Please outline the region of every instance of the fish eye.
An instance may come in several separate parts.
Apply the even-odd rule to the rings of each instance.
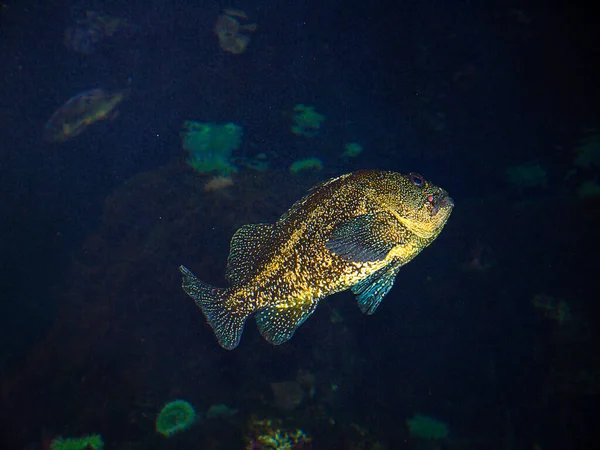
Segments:
[[[425,180],[424,179],[421,175],[417,174],[410,174],[410,181],[416,186],[422,186],[425,184]]]
[[[427,197],[427,202],[433,204],[434,200],[434,196],[432,195],[431,195]]]

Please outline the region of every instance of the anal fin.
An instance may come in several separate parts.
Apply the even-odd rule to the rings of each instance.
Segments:
[[[318,300],[314,299],[309,301],[301,302],[290,301],[288,302],[281,302],[277,304],[269,306],[259,311],[255,316],[259,331],[266,340],[275,345],[279,345],[285,342],[291,338],[298,327],[306,321],[315,310],[318,304]]]

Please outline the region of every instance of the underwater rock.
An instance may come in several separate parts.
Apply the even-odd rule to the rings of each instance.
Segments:
[[[271,383],[271,388],[274,398],[274,404],[278,409],[286,411],[291,411],[297,408],[303,401],[305,394],[299,383],[295,381],[286,381],[282,382],[277,382]]]
[[[208,419],[225,419],[233,416],[239,413],[238,409],[230,408],[224,404],[219,404],[210,406],[205,416],[207,420]]]
[[[547,170],[539,164],[535,163],[529,163],[507,168],[505,172],[505,178],[510,187],[517,189],[542,188],[547,188],[548,184],[547,174]]]

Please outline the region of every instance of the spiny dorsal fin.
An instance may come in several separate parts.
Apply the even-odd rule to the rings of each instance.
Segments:
[[[276,236],[276,226],[271,224],[251,224],[243,226],[236,231],[231,240],[230,247],[230,252],[226,272],[226,276],[233,285],[242,284],[247,282],[257,274],[260,270],[265,261],[268,261],[273,251],[273,243]]]
[[[326,244],[326,248],[335,254],[349,261],[358,263],[378,261],[384,260],[392,249],[402,243],[397,230],[397,220],[387,212],[375,212],[360,215],[343,222],[333,230]]]
[[[320,191],[333,183],[344,179],[353,174],[351,173],[332,178],[319,183],[313,186],[308,190],[306,195],[297,201],[280,217],[279,222],[285,221],[289,217],[293,215],[297,211],[302,209],[307,200]]]

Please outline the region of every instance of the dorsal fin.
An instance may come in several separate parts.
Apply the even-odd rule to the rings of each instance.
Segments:
[[[227,265],[226,276],[230,282],[234,285],[242,284],[247,282],[255,276],[261,269],[265,261],[268,261],[273,251],[273,245],[276,234],[276,226],[271,224],[250,224],[240,227],[233,236],[230,243],[230,252]]]
[[[306,195],[299,199],[279,218],[279,222],[285,221],[289,217],[302,208],[308,199],[312,197],[314,194],[335,182],[340,181],[353,174],[349,173],[344,175],[329,179],[319,183],[313,186],[307,191]]]

